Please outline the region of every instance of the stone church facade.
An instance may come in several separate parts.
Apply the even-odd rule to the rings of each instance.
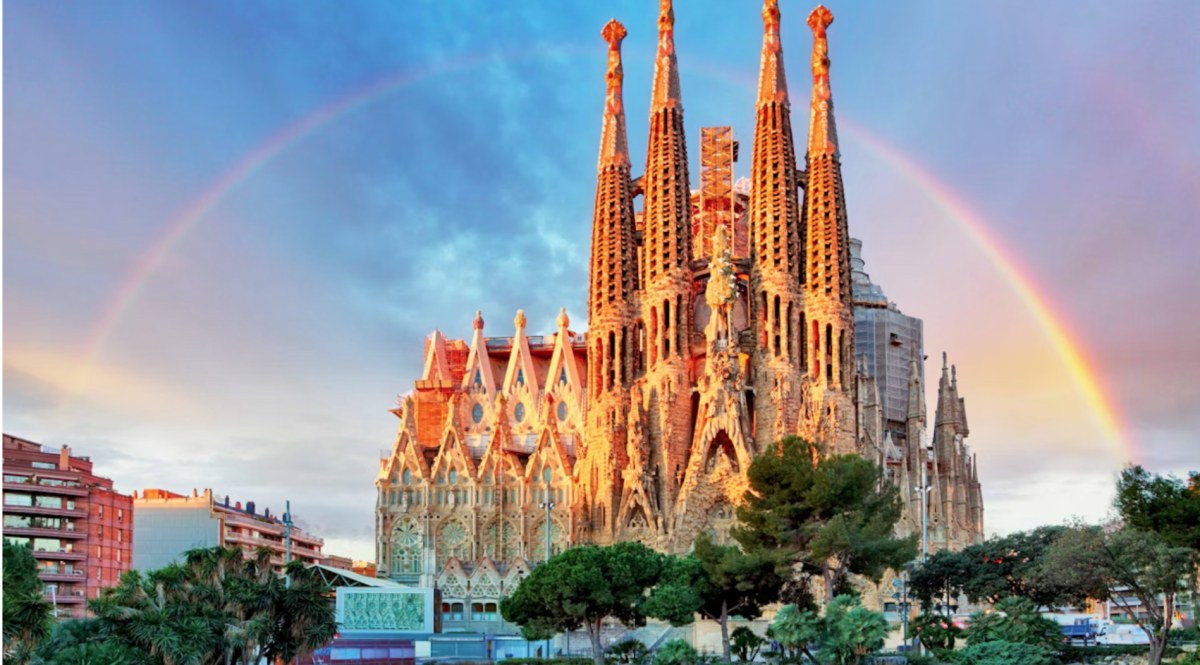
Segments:
[[[486,338],[484,318],[476,312],[471,340],[449,339],[436,330],[425,341],[423,375],[393,412],[401,423],[391,454],[381,460],[377,478],[376,535],[378,574],[401,582],[441,587],[448,621],[495,620],[496,603],[540,560],[575,544],[637,540],[664,551],[685,552],[702,530],[727,541],[752,459],[788,433],[819,442],[828,453],[856,453],[880,462],[905,499],[900,534],[921,532],[919,488],[927,476],[931,548],[960,548],[983,538],[983,506],[976,466],[963,441],[969,432],[955,373],[943,366],[931,446],[926,446],[926,414],[919,352],[913,347],[905,431],[885,428],[876,382],[856,360],[849,230],[830,85],[827,31],[833,15],[820,6],[807,19],[814,36],[809,127],[804,160],[797,162],[776,0],[767,0],[749,183],[713,199],[709,180],[691,191],[671,2],[662,0],[645,174],[633,176],[625,127],[621,49],[626,29],[614,19],[603,28],[608,64],[592,236],[587,333],[574,331],[564,309],[553,334],[529,336],[523,311],[516,314],[511,335]],[[727,199],[729,215],[711,216]]]

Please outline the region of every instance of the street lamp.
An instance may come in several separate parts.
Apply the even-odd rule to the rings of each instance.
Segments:
[[[544,469],[543,476],[546,487],[546,501],[539,503],[539,507],[544,508],[546,512],[544,525],[545,535],[545,562],[548,562],[551,556],[551,509],[555,508],[555,503],[550,500],[553,495],[550,486],[552,478],[552,470],[548,464]],[[546,659],[551,658],[551,638],[547,638]]]

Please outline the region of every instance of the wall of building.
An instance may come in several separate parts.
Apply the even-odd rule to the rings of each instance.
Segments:
[[[221,543],[221,520],[210,508],[207,500],[187,497],[181,499],[138,499],[136,505],[134,527],[133,569],[145,572],[161,568],[181,560],[182,553],[190,549],[213,547]]]

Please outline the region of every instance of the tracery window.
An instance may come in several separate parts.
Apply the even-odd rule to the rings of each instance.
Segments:
[[[443,524],[440,531],[440,537],[437,550],[437,560],[439,569],[443,568],[447,560],[452,557],[462,560],[469,560],[470,544],[467,527],[460,521],[456,519],[452,519]]]
[[[484,548],[484,554],[496,561],[508,562],[516,559],[518,555],[518,545],[517,530],[510,520],[496,520],[489,525],[485,533]]]
[[[529,545],[530,553],[529,560],[534,561],[541,561],[545,559],[546,541],[546,520],[543,519],[535,529]],[[563,530],[557,522],[550,520],[550,551],[552,557],[562,551],[564,546]]]
[[[394,529],[392,539],[392,572],[405,573],[421,573],[421,555],[422,531],[418,522],[410,516],[405,516]]]
[[[457,473],[455,469],[451,468],[449,472],[449,484],[453,484],[457,482]]]
[[[403,472],[402,477],[402,481],[404,485],[409,485],[411,482],[411,474],[410,470],[406,468]]]

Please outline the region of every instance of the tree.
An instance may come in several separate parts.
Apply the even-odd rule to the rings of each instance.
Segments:
[[[908,628],[909,632],[905,635],[905,639],[918,638],[925,647],[937,653],[953,651],[955,647],[956,641],[962,630],[951,622],[946,616],[926,611],[910,620]]]
[[[607,653],[609,665],[645,665],[649,660],[649,651],[645,644],[636,638],[630,638],[609,646]]]
[[[790,657],[795,658],[802,654],[813,664],[822,662],[832,665],[856,665],[863,662],[867,656],[882,648],[889,627],[882,614],[864,609],[856,597],[840,595],[827,605],[825,616],[818,618],[812,611],[799,609],[794,605],[785,605],[779,612],[767,631],[768,636],[777,641]],[[820,658],[816,657],[808,647],[815,644],[819,647]]]
[[[6,662],[25,663],[30,657],[32,650],[49,636],[53,622],[53,608],[43,600],[43,585],[38,576],[38,565],[29,545],[20,545],[5,540],[3,547],[3,642]]]
[[[44,659],[50,661],[54,654],[74,650],[82,657],[99,658],[98,653],[119,653],[123,659],[136,663],[187,663],[222,665],[258,663],[261,659],[288,662],[327,643],[336,632],[335,614],[324,594],[329,590],[313,571],[294,561],[285,568],[291,579],[290,588],[273,569],[270,549],[260,548],[252,559],[245,559],[240,548],[216,547],[185,552],[184,561],[143,575],[135,571],[124,574],[119,584],[88,603],[97,619],[81,620],[71,631],[58,632],[48,644]]]
[[[1161,662],[1176,609],[1176,596],[1195,586],[1197,571],[1197,554],[1189,548],[1172,545],[1156,532],[1139,530],[1131,527],[1103,529],[1081,525],[1071,529],[1058,538],[1042,565],[1041,574],[1067,585],[1082,585],[1094,580],[1104,581],[1096,593],[1097,600],[1110,600],[1139,625],[1150,637],[1149,664],[1156,665]],[[1127,600],[1132,595],[1140,602],[1140,613],[1131,611],[1134,604]]]
[[[1057,623],[1042,616],[1032,601],[1021,597],[1009,597],[998,602],[991,612],[978,612],[972,617],[964,634],[969,645],[973,645],[997,641],[1035,645],[1051,650],[1059,649],[1063,641],[1063,632]]]
[[[781,608],[767,629],[767,636],[778,643],[786,655],[793,659],[803,653],[813,663],[818,662],[807,647],[820,641],[822,633],[821,621],[813,610],[800,608],[789,603]]]
[[[909,579],[909,593],[926,608],[932,607],[938,601],[956,597],[963,592],[963,587],[968,581],[972,564],[962,552],[955,552],[948,550],[940,550],[928,557],[925,562],[913,569]]]
[[[755,457],[748,470],[749,488],[736,512],[743,526],[733,528],[733,535],[747,551],[776,550],[788,555],[807,574],[821,576],[827,604],[846,585],[848,574],[861,575],[877,583],[888,568],[898,569],[916,556],[916,536],[897,540],[891,532],[903,509],[896,486],[885,480],[881,467],[855,454],[823,456],[813,444],[791,435],[778,442],[774,451]]]
[[[600,643],[600,631],[604,620],[611,617],[630,627],[645,624],[647,597],[659,583],[668,564],[666,557],[637,542],[622,542],[609,546],[588,545],[567,550],[534,569],[500,605],[501,614],[506,621],[518,625],[526,639],[545,639],[557,633],[583,627],[590,639],[595,665],[604,665],[604,652]]]
[[[1151,474],[1140,466],[1125,468],[1118,480],[1115,506],[1127,526],[1143,531],[1154,531],[1169,545],[1189,548],[1200,553],[1200,473],[1192,472],[1187,483],[1172,476],[1163,477]]]
[[[861,606],[859,599],[849,596],[837,596],[826,608],[821,653],[822,660],[833,665],[859,665],[870,655],[883,647],[888,631],[888,624],[882,614],[868,610]]]
[[[752,631],[748,626],[740,626],[731,632],[731,642],[734,650],[737,654],[740,662],[747,663],[753,662],[756,658],[759,651],[766,643],[765,639]]]
[[[724,661],[730,661],[732,656],[728,623],[732,615],[754,620],[762,615],[763,606],[776,601],[785,575],[789,574],[788,564],[773,552],[763,550],[753,553],[744,553],[737,546],[716,544],[706,532],[696,538],[691,554],[670,567],[662,584],[655,590],[648,605],[649,615],[669,619],[675,617],[679,623],[689,623],[696,611],[720,624]]]

